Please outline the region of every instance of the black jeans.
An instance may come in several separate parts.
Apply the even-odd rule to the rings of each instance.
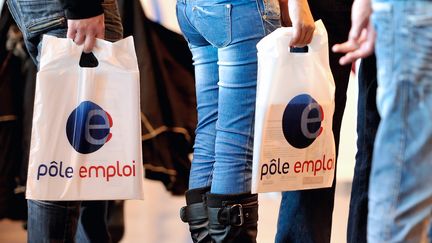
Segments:
[[[376,60],[374,55],[361,61],[358,79],[358,104],[357,127],[357,149],[356,160],[351,196],[347,235],[347,242],[351,243],[366,242],[367,231],[368,197],[369,178],[371,169],[374,142],[380,119],[376,105],[377,74],[376,67]]]

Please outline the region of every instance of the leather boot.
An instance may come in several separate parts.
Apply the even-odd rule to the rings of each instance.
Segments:
[[[214,243],[256,243],[258,214],[258,194],[244,193],[242,194],[232,194],[228,195],[218,194],[208,194],[207,199],[207,203],[209,219],[209,233]]]
[[[186,206],[181,208],[180,212],[180,216],[183,222],[189,223],[189,231],[190,229],[192,239],[194,243],[212,243],[208,230],[208,218],[206,200],[206,195],[209,191],[211,187],[206,187],[202,188],[192,189],[186,192]]]

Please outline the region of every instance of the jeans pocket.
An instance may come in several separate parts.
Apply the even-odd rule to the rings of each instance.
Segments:
[[[28,31],[30,35],[36,35],[41,33],[45,33],[50,30],[59,27],[66,27],[66,21],[65,17],[61,16],[49,16],[51,17],[39,18],[37,19],[27,25],[27,31]]]
[[[217,4],[210,6],[195,6],[191,8],[195,17],[193,23],[196,28],[209,43],[218,48],[224,47],[231,43],[232,39],[231,12],[232,8],[232,4]]]

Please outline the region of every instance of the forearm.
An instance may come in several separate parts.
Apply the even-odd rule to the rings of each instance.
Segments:
[[[295,46],[303,46],[308,44],[311,42],[314,30],[315,29],[314,22],[307,0],[278,0],[281,8],[281,16],[284,26],[293,26],[293,37],[291,41],[290,45]]]
[[[94,17],[99,15],[103,13],[103,9],[102,4],[103,0],[60,0],[61,2],[66,15],[67,19],[84,19]]]
[[[288,11],[288,0],[278,0],[281,12],[281,20],[282,26],[288,27],[292,26],[292,24]]]

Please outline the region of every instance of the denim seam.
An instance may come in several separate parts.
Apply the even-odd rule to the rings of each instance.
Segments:
[[[265,13],[265,9],[261,9],[260,5],[258,1],[261,1],[262,3],[262,7],[265,8],[263,0],[256,0],[256,3],[257,9],[260,14],[261,25],[262,27],[264,37],[266,35],[266,31],[264,21],[263,16]]]
[[[229,8],[227,4],[226,6],[225,15],[225,20],[228,24],[227,29],[225,30],[228,34],[227,39],[219,48],[227,47],[232,41],[232,21],[231,17],[233,5],[231,4],[229,4]]]
[[[403,98],[403,114],[402,125],[403,129],[399,143],[400,147],[400,151],[399,155],[397,159],[397,163],[400,163],[398,167],[399,171],[397,171],[397,177],[398,183],[395,183],[395,187],[393,191],[393,197],[391,209],[390,208],[392,218],[396,218],[396,207],[399,200],[398,196],[400,191],[401,176],[401,172],[402,166],[404,159],[404,152],[406,144],[405,137],[405,133],[407,125],[405,120],[407,112],[407,105],[406,101],[407,97],[407,93],[405,89],[401,89],[403,92],[402,96]],[[387,17],[389,22],[393,29],[389,31],[391,31],[390,42],[394,48],[397,43],[397,37],[395,27],[395,15],[393,7],[391,11]],[[389,70],[394,70],[395,64],[395,53],[393,49],[390,54]],[[386,238],[389,239],[393,235],[392,228],[386,225],[384,233]],[[392,80],[398,80],[398,78],[394,72],[391,73]],[[391,84],[393,88],[397,88],[399,85],[392,84]],[[393,91],[396,92],[396,90]]]
[[[403,90],[404,103],[403,104],[403,118],[404,116],[403,123],[403,135],[401,139],[401,155],[400,164],[401,162],[399,169],[398,174],[397,193],[396,204],[394,208],[396,208],[396,205],[400,205],[399,203],[401,200],[400,195],[402,179],[402,173],[404,170],[403,166],[404,167],[406,160],[406,155],[407,137],[407,133],[409,125],[408,124],[407,117],[409,113],[409,109],[408,106],[410,97],[409,96],[409,92],[408,87],[405,87],[401,90]],[[404,83],[404,86],[411,86],[407,83]],[[396,214],[395,217],[396,219]]]
[[[408,83],[403,82],[402,94],[403,100],[403,110],[402,114],[403,118],[401,122],[402,122],[402,135],[399,142],[400,148],[400,152],[396,162],[399,163],[397,167],[397,183],[395,183],[395,187],[393,191],[393,198],[396,200],[392,200],[393,205],[391,207],[391,217],[395,219],[396,217],[396,208],[399,203],[400,199],[400,191],[402,180],[402,176],[403,166],[406,159],[405,156],[406,153],[407,137],[406,133],[408,126],[406,118],[408,113],[408,102],[409,96],[407,88]],[[386,225],[385,237],[388,239],[393,235],[392,228]]]
[[[182,13],[183,13],[185,19],[190,26],[191,27],[198,33],[200,33],[191,22],[188,17],[186,11],[187,7],[185,2],[183,5],[183,9]],[[183,36],[185,36],[184,34]]]
[[[206,186],[210,186],[211,188],[212,182],[212,177],[214,170],[214,164],[215,164],[214,162],[211,170],[209,174],[207,179]]]
[[[254,123],[255,111],[254,111],[251,117],[251,123],[250,121],[251,126],[249,128],[249,133],[247,137],[247,143],[246,152],[244,156],[244,171],[243,176],[244,174],[243,183],[243,191],[246,191],[245,189],[246,185],[247,173],[246,173],[248,166],[248,160],[247,160],[251,155],[249,151],[250,151],[249,149],[251,145],[252,135],[254,131]],[[247,191],[251,191],[251,188],[248,188]],[[252,151],[253,154],[253,148],[251,151]]]

